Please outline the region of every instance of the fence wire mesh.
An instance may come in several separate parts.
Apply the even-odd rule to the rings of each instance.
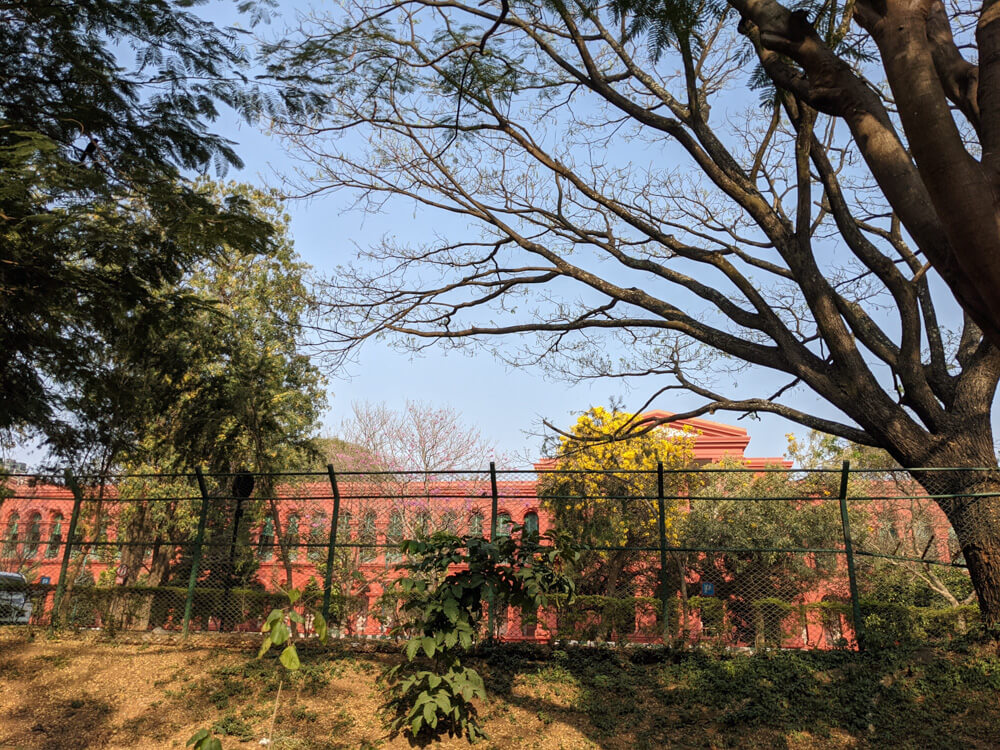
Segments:
[[[420,472],[118,476],[99,484],[82,478],[7,477],[0,495],[0,623],[50,625],[113,630],[254,631],[291,588],[304,591],[301,603],[325,611],[338,636],[386,636],[399,617],[400,541],[440,532],[485,537],[515,534],[535,538],[553,528],[569,533],[583,551],[574,572],[577,594],[571,603],[557,596],[544,610],[524,611],[493,603],[492,635],[504,640],[563,640],[786,648],[856,647],[862,636],[874,644],[915,638],[928,641],[959,636],[977,623],[978,607],[963,551],[980,541],[984,522],[997,514],[995,470],[752,470],[732,468],[682,471]]]

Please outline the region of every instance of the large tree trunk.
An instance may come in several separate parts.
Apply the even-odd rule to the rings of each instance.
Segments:
[[[1000,635],[1000,497],[966,497],[940,503],[948,516],[958,538],[977,594],[984,623],[991,634]],[[1000,473],[993,473],[990,477],[979,480],[965,491],[973,495],[987,492],[1000,494]]]
[[[987,415],[978,414],[965,421],[966,429],[941,440],[925,456],[915,456],[918,460],[903,465],[909,467],[909,473],[936,501],[948,518],[959,542],[976,593],[983,622],[989,632],[1000,636],[1000,471],[993,449],[992,432]],[[920,468],[950,468],[954,470],[924,471]]]
[[[978,600],[983,623],[992,634],[1000,635],[1000,469],[992,468],[982,471],[968,470],[985,466],[969,467],[964,470],[957,466],[955,471],[928,472],[916,470],[910,472],[930,495],[950,495],[936,501],[948,518],[959,542]]]

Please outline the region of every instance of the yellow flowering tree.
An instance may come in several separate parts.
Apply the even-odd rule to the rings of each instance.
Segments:
[[[621,595],[652,594],[655,582],[640,588],[636,582],[655,568],[656,552],[638,550],[658,548],[657,463],[662,462],[665,470],[666,526],[669,541],[677,539],[678,503],[674,497],[685,493],[689,475],[682,471],[693,467],[695,434],[689,431],[662,427],[628,440],[615,440],[635,418],[634,414],[595,406],[580,416],[571,430],[561,436],[554,455],[553,472],[541,474],[539,485],[539,497],[558,530],[569,533],[587,550],[581,558],[581,575],[577,587],[581,594]]]

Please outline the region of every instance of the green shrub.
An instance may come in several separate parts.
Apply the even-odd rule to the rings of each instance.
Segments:
[[[482,735],[474,700],[486,697],[482,676],[461,661],[481,636],[484,604],[503,612],[509,606],[532,610],[547,605],[550,593],[573,593],[572,579],[565,572],[564,565],[577,559],[563,538],[544,537],[555,545],[547,548],[534,541],[522,545],[515,526],[510,535],[491,541],[475,536],[460,537],[440,532],[425,540],[405,540],[399,547],[406,560],[398,566],[407,574],[395,582],[402,594],[401,605],[403,617],[392,634],[409,637],[403,648],[405,662],[386,670],[382,678],[389,690],[388,709],[394,716],[390,726],[392,734],[404,733],[414,742],[423,742],[446,735],[474,740]]]

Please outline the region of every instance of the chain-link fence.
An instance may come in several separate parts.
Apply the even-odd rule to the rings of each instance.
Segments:
[[[850,470],[847,466],[833,470],[713,468],[678,471],[561,471],[375,472],[269,474],[124,475],[111,478],[10,476],[4,480],[0,516],[0,623],[136,630],[254,631],[291,588],[303,591],[303,611],[322,610],[340,635],[378,637],[389,633],[399,612],[400,541],[442,531],[488,538],[513,533],[534,537],[553,529],[568,534],[583,550],[574,572],[577,594],[571,602],[557,596],[545,610],[529,612],[495,604],[489,622],[494,636],[504,640],[560,640],[718,645],[728,647],[831,648],[953,638],[976,626],[979,610],[965,558],[997,547],[997,470]]]

